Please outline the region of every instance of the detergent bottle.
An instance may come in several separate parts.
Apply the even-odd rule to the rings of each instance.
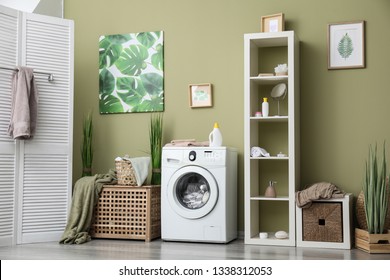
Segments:
[[[209,134],[209,146],[212,147],[221,147],[222,145],[222,135],[217,122],[215,122],[213,131]]]

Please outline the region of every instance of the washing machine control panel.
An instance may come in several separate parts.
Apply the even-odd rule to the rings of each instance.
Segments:
[[[223,151],[210,150],[206,150],[200,151],[192,150],[188,152],[188,160],[191,162],[195,162],[198,164],[206,163],[210,163],[214,164],[223,163],[225,159]]]

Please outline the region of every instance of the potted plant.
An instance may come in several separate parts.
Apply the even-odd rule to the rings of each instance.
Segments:
[[[163,121],[162,114],[152,114],[150,122],[150,129],[149,134],[150,144],[151,158],[152,170],[151,185],[161,185],[161,170],[162,148],[162,137]]]
[[[364,204],[365,222],[367,226],[367,230],[361,229],[356,229],[355,234],[357,247],[371,253],[381,253],[390,252],[390,233],[388,233],[388,229],[387,218],[389,202],[389,190],[388,183],[389,173],[387,169],[387,164],[385,146],[383,146],[383,153],[380,165],[377,155],[377,147],[373,148],[370,145],[369,152],[369,156],[366,162],[365,173],[362,194]]]
[[[87,176],[91,176],[92,174],[92,170],[93,152],[92,145],[93,127],[92,112],[89,112],[85,117],[84,115],[83,126],[83,138],[81,147],[82,167],[82,177]]]

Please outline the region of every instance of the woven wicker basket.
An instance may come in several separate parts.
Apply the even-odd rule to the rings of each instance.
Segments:
[[[363,191],[361,191],[357,199],[356,204],[356,217],[358,225],[360,229],[367,230],[367,222],[365,213],[364,202],[364,195]],[[385,227],[386,229],[390,229],[390,202],[388,205],[388,209],[385,223]]]
[[[116,162],[115,160],[116,169],[117,173],[118,185],[131,186],[137,186],[137,183],[135,173],[132,165],[130,161],[124,160],[117,160]]]

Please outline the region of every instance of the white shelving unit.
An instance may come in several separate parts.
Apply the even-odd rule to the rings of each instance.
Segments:
[[[244,120],[245,138],[245,154],[244,158],[245,170],[245,244],[296,246],[295,228],[295,192],[299,185],[299,48],[299,41],[293,30],[284,32],[245,34],[244,39],[245,68],[244,72],[245,112]],[[273,87],[280,83],[285,83],[287,87],[287,94],[284,100],[280,101],[280,113],[277,117],[277,102],[271,98],[270,93]],[[276,66],[287,62],[289,73],[285,76],[259,76],[260,73],[273,73]],[[269,117],[255,117],[254,113],[261,110],[262,97],[268,97],[270,110]],[[270,152],[270,157],[250,157],[250,149],[255,146],[263,148]],[[275,198],[264,197],[264,193],[269,181],[277,181],[275,186],[277,194]],[[275,232],[283,230],[288,233],[288,237],[284,239],[275,239]],[[259,232],[268,232],[268,238],[264,239],[259,238]],[[287,156],[281,158],[276,155],[281,152]]]

